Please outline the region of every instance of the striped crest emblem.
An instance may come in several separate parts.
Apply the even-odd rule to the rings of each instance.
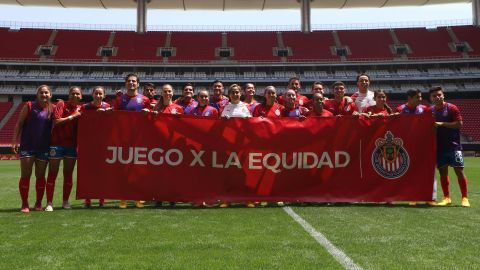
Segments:
[[[389,179],[397,179],[405,174],[409,167],[409,156],[407,152],[403,146],[403,140],[400,138],[395,138],[391,131],[387,131],[384,138],[380,138],[376,140],[375,145],[376,147],[372,155],[372,165],[376,172],[383,177]]]

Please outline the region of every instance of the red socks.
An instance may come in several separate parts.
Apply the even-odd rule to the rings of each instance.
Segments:
[[[449,177],[447,176],[440,176],[441,184],[444,196],[445,197],[450,197],[449,192]]]
[[[19,190],[22,202],[22,207],[28,207],[28,199],[29,191],[30,179],[28,178],[20,178],[19,183]]]
[[[42,202],[45,190],[45,187],[46,181],[45,177],[41,177],[36,179],[36,205],[41,205],[41,201]]]
[[[468,181],[466,177],[467,176],[463,176],[458,178],[458,183],[461,191],[462,197],[467,197],[468,195],[468,190],[467,185]]]
[[[72,188],[72,185],[73,179],[72,175],[68,176],[67,177],[64,173],[64,177],[63,194],[63,201],[68,201],[69,199]]]
[[[53,202],[53,198],[55,186],[55,182],[56,180],[57,174],[50,174],[49,172],[46,185],[46,189],[47,203],[51,203]]]

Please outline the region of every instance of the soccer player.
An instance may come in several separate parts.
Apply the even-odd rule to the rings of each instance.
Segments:
[[[420,90],[418,89],[411,89],[407,91],[407,103],[401,105],[397,107],[397,112],[401,113],[402,114],[421,114],[425,112],[429,111],[429,107],[426,106],[421,104],[422,100],[422,94]]]
[[[60,163],[63,159],[63,176],[64,180],[63,187],[63,198],[62,209],[70,209],[69,199],[73,183],[73,172],[76,162],[77,155],[76,146],[76,136],[78,123],[77,119],[81,115],[80,111],[82,95],[80,87],[76,86],[72,86],[69,90],[68,101],[61,101],[56,104],[53,116],[53,128],[51,136],[51,142],[49,156],[49,166],[46,189],[47,203],[45,211],[49,212],[53,211],[53,199],[56,179],[58,174]]]
[[[463,125],[462,117],[458,108],[453,104],[445,102],[444,92],[441,86],[434,86],[429,90],[430,100],[432,104],[431,109],[435,118],[435,126],[437,129],[437,167],[440,174],[441,184],[444,196],[443,200],[436,205],[445,206],[451,204],[451,200],[449,190],[449,185],[448,166],[453,167],[459,184],[462,196],[461,207],[471,207],[468,199],[467,178],[463,171],[464,165],[462,150],[462,146],[460,142],[460,129]]]
[[[36,186],[36,201],[34,206],[36,211],[42,211],[42,204],[45,188],[45,174],[48,162],[48,154],[50,142],[50,136],[52,125],[52,117],[54,106],[50,101],[52,96],[50,87],[46,85],[42,85],[37,88],[36,95],[36,100],[25,104],[22,109],[14,129],[12,144],[12,150],[15,154],[19,153],[21,175],[19,181],[19,190],[22,203],[21,208],[21,212],[26,213],[30,212],[28,200],[30,181],[33,166],[35,165]],[[20,148],[18,145],[18,140],[20,136]]]
[[[154,84],[152,83],[145,83],[143,87],[143,96],[147,97],[150,101],[151,110],[157,104],[157,100],[155,98],[156,92],[156,88]]]
[[[173,87],[169,84],[165,84],[162,86],[161,97],[154,109],[154,113],[175,114],[184,114],[184,111],[182,107],[172,101],[173,95]]]
[[[136,74],[127,74],[125,78],[125,86],[127,90],[127,93],[117,95],[114,104],[114,110],[134,111],[138,112],[142,111],[145,112],[149,112],[151,107],[149,98],[138,93],[138,91],[140,80]],[[119,208],[123,209],[127,208],[127,202],[124,200],[120,200]],[[135,201],[135,205],[138,209],[144,207],[143,201]]]
[[[256,101],[254,97],[255,97],[256,92],[255,85],[252,83],[246,83],[243,87],[244,97],[245,97],[243,102],[246,104],[251,114],[253,114],[253,112],[255,109],[260,103]]]
[[[174,103],[179,105],[182,107],[185,114],[189,114],[198,104],[194,99],[194,88],[192,84],[191,83],[188,83],[184,84],[182,89],[183,91],[182,97],[178,98]]]
[[[296,94],[295,105],[305,106],[307,105],[309,100],[307,97],[300,94],[299,91],[301,89],[301,85],[300,80],[298,77],[293,77],[289,79],[287,89],[289,89],[293,90]],[[284,104],[285,100],[285,96],[280,96],[277,101],[282,105],[286,105]]]
[[[370,106],[376,105],[375,104],[374,98],[374,94],[373,92],[369,90],[370,82],[370,78],[368,74],[364,73],[358,75],[356,80],[357,82],[358,91],[354,93],[351,97],[354,101],[359,112],[363,112],[364,109]]]
[[[284,108],[282,112],[282,117],[299,118],[300,120],[305,119],[309,111],[308,109],[300,105],[296,104],[297,99],[295,90],[289,89],[284,95]]]
[[[241,90],[240,86],[236,84],[232,84],[229,88],[228,93],[230,99],[230,103],[224,107],[224,108],[221,114],[221,117],[227,118],[236,117],[246,118],[251,117],[251,114],[246,104],[241,101]]]
[[[334,97],[334,99],[324,100],[324,108],[332,112],[335,116],[340,115],[349,115],[358,116],[359,114],[355,102],[350,103],[344,98],[346,90],[346,87],[344,83],[340,81],[336,81],[332,86]]]
[[[204,116],[209,117],[218,118],[219,114],[218,110],[217,109],[213,107],[208,105],[209,103],[209,94],[207,90],[206,89],[202,89],[198,92],[197,99],[198,105],[192,110],[189,113],[189,115],[200,116]]]
[[[386,117],[394,113],[393,112],[393,111],[387,103],[387,97],[385,92],[382,88],[378,90],[374,91],[374,99],[376,103],[376,105],[369,106],[363,110],[363,111],[362,115],[366,116],[368,118],[372,117],[373,118],[379,118]]]
[[[111,105],[103,101],[106,95],[105,94],[105,89],[101,86],[97,86],[92,89],[92,97],[94,99],[90,102],[82,105],[80,109],[81,114],[85,111],[91,110],[100,111],[105,111],[109,109]],[[91,208],[91,199],[85,199],[84,206],[84,208]],[[100,208],[104,207],[105,201],[104,199],[99,199],[99,206]]]
[[[214,95],[210,97],[209,105],[215,108],[220,112],[228,103],[229,101],[228,97],[224,96],[224,88],[223,83],[219,80],[215,80],[212,84],[213,94]]]
[[[284,110],[284,106],[277,103],[277,95],[276,88],[273,86],[267,86],[264,90],[264,100],[261,104],[256,107],[253,113],[253,116],[256,117],[276,118],[282,116],[282,111]]]
[[[324,97],[322,93],[318,92],[313,94],[311,101],[312,105],[311,109],[309,111],[308,116],[323,116],[321,117],[335,116],[331,112],[325,109],[324,108]]]

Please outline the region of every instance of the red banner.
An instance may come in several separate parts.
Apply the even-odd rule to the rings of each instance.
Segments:
[[[257,118],[243,119],[212,119],[173,115],[147,115],[131,112],[87,112],[80,118],[78,142],[78,176],[77,199],[93,198],[177,201],[280,201],[331,202],[394,201],[427,201],[432,199],[436,146],[433,117],[429,114],[417,116],[402,115],[383,119],[359,119],[347,117],[331,118],[309,118],[303,121],[288,118],[276,119]]]

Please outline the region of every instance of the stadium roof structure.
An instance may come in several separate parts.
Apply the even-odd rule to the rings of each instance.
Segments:
[[[116,8],[137,8],[137,32],[142,33],[146,31],[146,9],[153,9],[201,10],[217,10],[221,11],[236,10],[255,10],[278,9],[301,9],[301,23],[303,32],[311,32],[310,13],[312,8],[318,9],[327,8],[360,8],[365,7],[374,8],[408,6],[418,6],[442,4],[463,3],[472,3],[474,22],[475,25],[480,25],[479,21],[480,15],[480,0],[200,0],[202,1],[194,0],[0,0],[0,5],[4,4],[26,6],[43,6],[67,8],[101,8],[105,9]]]

